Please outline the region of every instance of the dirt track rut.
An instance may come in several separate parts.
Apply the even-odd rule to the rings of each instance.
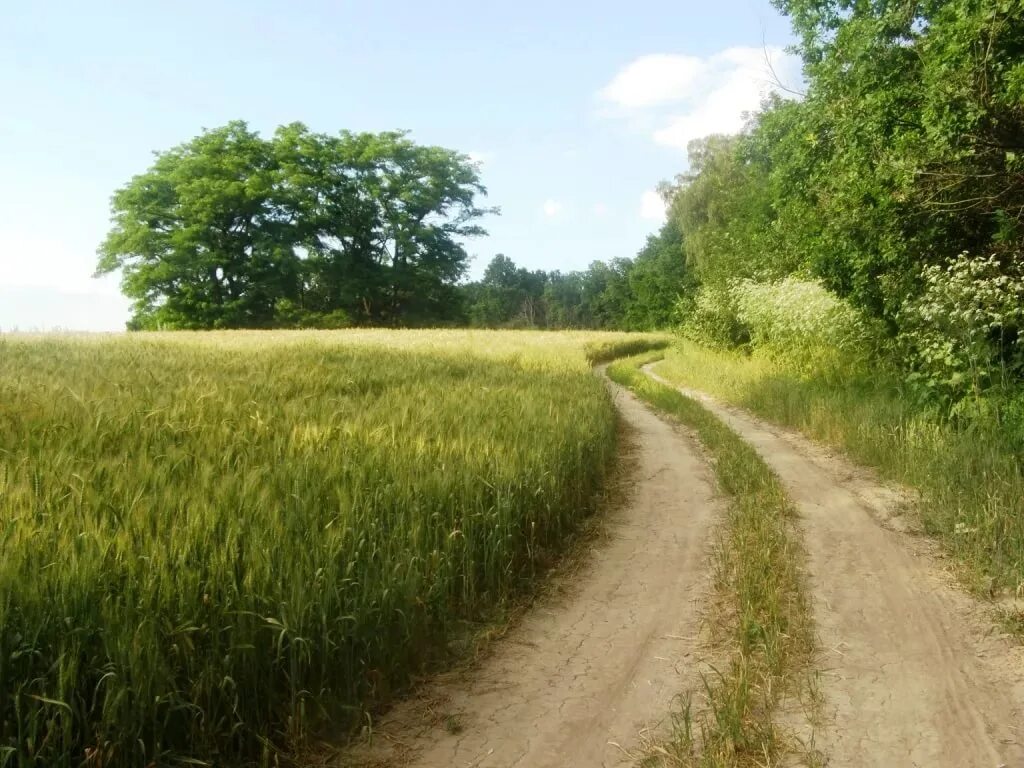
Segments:
[[[473,670],[429,683],[414,699],[397,706],[376,728],[372,746],[364,745],[342,757],[340,764],[378,764],[439,768],[484,767],[557,768],[621,765],[625,750],[635,747],[643,730],[665,719],[676,696],[698,682],[696,659],[700,598],[707,587],[707,553],[710,531],[720,504],[711,470],[691,441],[649,411],[626,391],[614,386],[618,408],[625,423],[630,454],[626,504],[608,517],[606,532],[560,598],[541,601]]]
[[[994,631],[984,611],[943,572],[924,540],[899,532],[898,497],[862,472],[790,431],[771,426],[738,409],[724,406],[701,393],[681,390],[698,399],[750,443],[776,471],[799,510],[803,535],[809,558],[809,582],[822,652],[821,688],[825,701],[824,724],[816,743],[828,756],[830,768],[1024,768],[1024,652]],[[668,383],[646,368],[651,378]]]

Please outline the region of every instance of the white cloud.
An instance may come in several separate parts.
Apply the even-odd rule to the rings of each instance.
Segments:
[[[603,202],[599,202],[594,205],[593,209],[595,216],[601,217],[606,216],[609,210],[607,205]]]
[[[545,216],[551,218],[555,217],[562,213],[564,208],[563,204],[559,201],[552,199],[548,199],[543,204],[542,209]]]
[[[662,197],[655,190],[647,190],[642,194],[640,202],[640,217],[645,220],[654,221],[659,223],[665,221],[666,211],[666,204]]]
[[[697,84],[706,66],[706,62],[695,56],[667,54],[654,54],[640,57],[622,69],[600,93],[601,98],[618,106],[626,108],[647,107],[677,101],[688,96]]]
[[[744,126],[744,114],[758,109],[763,98],[772,92],[783,92],[776,78],[791,88],[799,82],[800,68],[798,59],[780,48],[733,47],[702,59],[685,56],[644,56],[627,65],[599,94],[631,114],[643,112],[662,126],[653,131],[653,138],[658,144],[685,150],[691,140],[716,133],[738,133]]]

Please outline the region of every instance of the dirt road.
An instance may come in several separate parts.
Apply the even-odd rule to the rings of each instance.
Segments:
[[[627,428],[630,476],[625,481],[630,490],[623,508],[610,515],[605,534],[560,597],[533,609],[476,668],[426,686],[415,699],[398,706],[375,729],[372,748],[365,745],[339,759],[341,765],[364,763],[437,768],[485,767],[556,768],[619,765],[644,729],[665,719],[676,695],[699,683],[696,659],[699,601],[707,585],[707,552],[710,529],[718,511],[713,473],[692,443],[620,388],[615,387],[617,405]]]
[[[898,496],[861,471],[792,432],[769,425],[740,410],[727,407],[700,393],[682,390],[700,400],[759,451],[781,479],[798,508],[809,560],[810,586],[823,657],[821,688],[826,702],[823,730],[817,734],[817,745],[828,756],[830,768],[1024,768],[1024,652],[996,633],[984,611],[945,574],[926,541],[899,530],[906,527],[899,514]],[[648,369],[647,374],[668,385]]]

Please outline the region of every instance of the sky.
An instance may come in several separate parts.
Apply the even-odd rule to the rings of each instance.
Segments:
[[[93,279],[97,247],[108,230],[110,194],[150,165],[154,153],[237,118],[268,135],[277,125],[300,121],[321,132],[407,129],[414,141],[457,149],[478,160],[489,195],[484,202],[502,213],[483,222],[490,235],[467,242],[475,278],[497,252],[530,269],[581,269],[592,261],[633,256],[664,220],[664,207],[654,188],[686,169],[686,145],[691,139],[717,132],[736,132],[773,83],[771,71],[790,88],[799,82],[799,64],[784,49],[793,41],[788,22],[765,0],[641,0],[490,3],[447,0],[180,0],[0,1],[0,330],[122,330],[131,310],[115,275]]]

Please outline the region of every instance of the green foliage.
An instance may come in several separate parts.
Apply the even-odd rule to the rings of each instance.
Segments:
[[[463,240],[485,233],[476,220],[495,209],[480,209],[474,200],[485,193],[475,165],[465,156],[444,148],[417,146],[401,132],[317,134],[298,123],[281,127],[266,140],[238,120],[157,155],[152,166],[115,193],[111,202],[113,227],[99,249],[98,274],[122,271],[122,291],[135,301],[129,329],[312,328],[469,325],[492,328],[582,328],[649,330],[668,326],[686,273],[679,228],[670,222],[635,258],[592,263],[586,271],[564,273],[524,270],[499,253],[480,281],[458,286],[468,267]]]
[[[120,189],[112,199],[113,228],[100,248],[98,272],[123,271],[123,291],[136,302],[131,327],[143,329],[259,328],[293,324],[294,317],[277,316],[277,308],[296,309],[306,318],[335,316],[358,324],[415,325],[454,322],[460,316],[456,283],[465,271],[467,259],[461,240],[484,233],[475,221],[487,211],[476,206],[475,197],[485,193],[473,164],[464,155],[438,147],[417,146],[401,133],[317,135],[298,123],[280,127],[271,139],[263,139],[237,120],[158,155],[151,168]]]
[[[530,328],[547,326],[546,315],[542,297],[545,286],[549,279],[548,275],[541,271],[532,272],[523,268],[517,268],[512,260],[503,254],[497,254],[488,265],[482,280],[478,283],[468,285],[464,290],[468,317],[471,325],[479,327],[523,327]]]
[[[669,219],[657,234],[649,237],[646,243],[627,270],[628,288],[629,297],[626,301],[626,327],[633,330],[646,330],[672,327],[678,320],[676,310],[680,296],[689,290],[693,281],[692,272],[686,268],[682,231],[674,219]]]
[[[614,449],[615,421],[611,399],[587,361],[658,342],[657,338],[616,335],[350,331],[152,335],[114,339],[0,339],[0,760],[7,766],[125,766],[273,762],[276,753],[300,746],[320,725],[354,723],[362,709],[385,702],[415,674],[444,656],[449,643],[467,631],[465,622],[485,619],[525,585],[587,513]]]
[[[351,318],[345,310],[339,309],[324,313],[305,309],[289,299],[279,299],[274,306],[275,325],[282,328],[303,329],[327,329],[334,330],[346,328],[353,326]]]
[[[741,156],[742,138],[715,135],[691,142],[689,149],[690,173],[678,178],[669,214],[682,234],[687,262],[694,269],[701,284],[721,287],[738,278],[782,275],[782,267],[772,258],[773,254],[759,247],[770,222],[769,202],[765,193],[765,181],[762,169]]]
[[[668,328],[674,321],[679,294],[689,278],[684,259],[680,231],[673,222],[668,222],[657,235],[651,237],[634,260],[615,259],[608,263],[595,261],[585,271],[571,272],[529,270],[516,266],[508,256],[499,253],[491,260],[481,281],[463,285],[462,294],[469,324],[478,327],[503,328],[576,328],[650,330]]]
[[[773,283],[758,283],[745,279],[733,286],[737,322],[747,329],[752,349],[782,362],[802,375],[843,375],[866,368],[872,358],[872,345],[877,334],[861,313],[817,283],[789,277]]]
[[[865,369],[878,354],[877,346],[881,333],[876,324],[858,310],[816,282],[787,277],[777,281],[759,283],[749,279],[737,280],[726,286],[706,285],[700,288],[694,300],[685,308],[686,320],[681,329],[684,336],[705,345],[720,349],[740,348],[783,363],[802,376],[842,377]]]
[[[905,304],[900,316],[901,341],[913,372],[908,379],[931,397],[937,397],[946,402],[955,402],[968,395],[976,395],[995,385],[1007,386],[1020,378],[1024,364],[1024,275],[1019,264],[1004,266],[996,257],[978,258],[962,254],[944,266],[929,266],[923,271],[924,292]]]
[[[686,319],[680,329],[683,336],[716,348],[728,348],[744,346],[750,342],[749,330],[739,321],[735,295],[730,286],[717,286],[712,284],[700,288],[695,297],[681,300],[679,312]]]
[[[939,301],[949,312],[990,305],[992,280],[1016,281],[1024,242],[1024,66],[1024,3],[1019,0],[952,0],[948,2],[855,2],[851,0],[777,0],[777,6],[792,17],[805,67],[806,92],[798,102],[770,98],[739,137],[707,137],[690,147],[690,173],[678,179],[670,213],[682,231],[693,280],[680,303],[689,331],[718,344],[764,344],[733,325],[729,292],[738,279],[768,285],[788,276],[816,281],[862,314],[880,335],[870,346],[902,351],[901,365],[938,398],[948,402],[996,381],[1017,387],[1022,370],[1010,347],[1016,343],[992,325],[953,326],[945,315],[925,308]],[[934,275],[959,253],[992,255],[983,275],[964,273],[942,298],[937,296]],[[996,324],[1012,335],[1017,321],[1007,316]],[[784,325],[760,312],[758,322]]]
[[[490,263],[481,282],[466,286],[468,313],[471,325],[487,327],[557,328],[585,328],[604,329],[627,328],[626,309],[630,300],[627,278],[630,262],[617,259],[610,264],[594,261],[586,271],[564,273],[557,271],[531,271],[516,267],[510,259],[499,253]]]

